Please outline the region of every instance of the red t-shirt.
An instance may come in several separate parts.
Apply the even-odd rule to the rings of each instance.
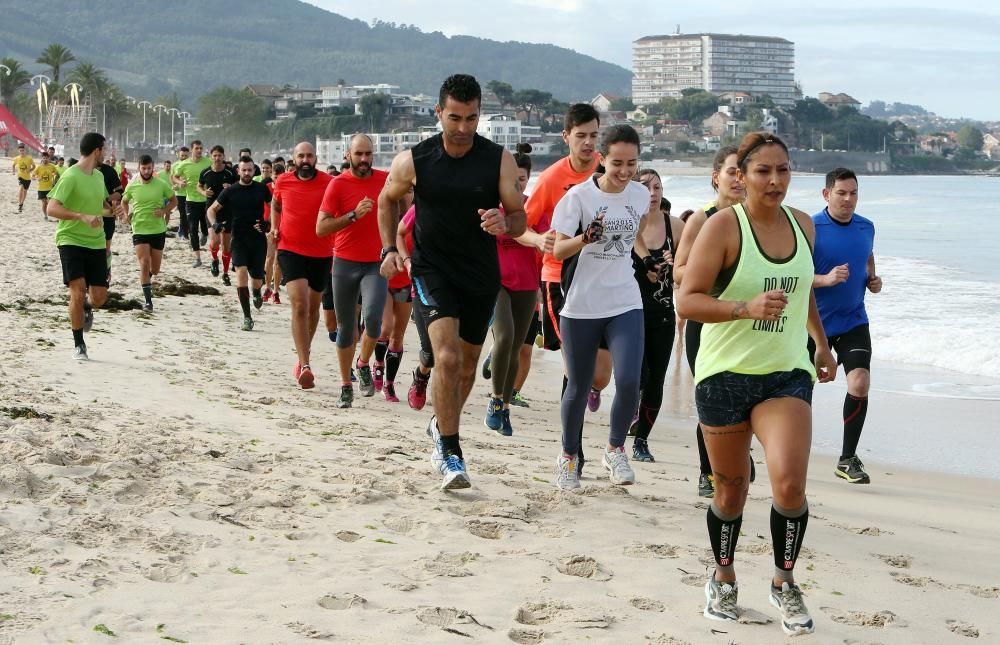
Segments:
[[[331,257],[331,249],[329,241],[316,235],[316,222],[326,188],[333,178],[325,172],[316,171],[316,176],[309,180],[300,180],[296,174],[290,172],[282,174],[274,183],[273,190],[274,198],[281,203],[278,248],[309,257]]]
[[[415,218],[415,207],[411,205],[402,220],[403,224],[407,227],[408,231],[405,237],[407,257],[412,256],[413,246],[413,230]],[[407,269],[396,274],[388,283],[388,288],[393,289],[401,289],[411,285],[411,278]]]
[[[536,227],[541,220],[548,218],[551,222],[551,217],[557,204],[571,187],[589,180],[597,166],[596,158],[592,167],[579,174],[572,167],[568,156],[546,169],[539,177],[533,191],[525,205],[528,226],[539,232],[548,231],[549,225],[543,230]],[[562,262],[550,254],[544,254],[541,280],[547,282],[560,282]]]
[[[356,207],[366,197],[374,201],[375,205],[365,216],[339,230],[336,234],[333,246],[333,254],[339,259],[357,262],[379,262],[382,246],[378,228],[377,205],[379,195],[388,177],[388,171],[372,169],[371,174],[363,178],[356,177],[351,171],[341,174],[327,185],[320,210],[334,217],[344,217]]]
[[[501,283],[503,287],[511,291],[534,291],[539,288],[540,266],[539,252],[533,247],[521,245],[514,238],[501,234],[496,236],[497,249],[501,275]],[[541,222],[531,227],[534,231],[543,233],[547,231],[549,227],[548,221]]]

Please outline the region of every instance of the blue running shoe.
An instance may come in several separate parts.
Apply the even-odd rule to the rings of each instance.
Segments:
[[[457,455],[449,453],[445,455],[436,423],[436,417],[432,416],[425,433],[432,439],[434,445],[431,456],[432,465],[443,477],[441,490],[450,490],[471,488],[471,482],[466,471],[463,459]]]
[[[486,427],[497,432],[501,432],[501,428],[503,424],[502,415],[503,417],[503,404],[502,400],[498,398],[490,397],[487,407],[487,411],[484,419],[484,423]]]
[[[510,409],[503,409],[501,413],[501,427],[497,432],[502,436],[509,437],[513,435],[513,431],[510,419]]]

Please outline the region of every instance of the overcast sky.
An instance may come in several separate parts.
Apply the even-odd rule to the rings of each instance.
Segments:
[[[771,0],[691,3],[625,0],[612,2],[592,0],[379,0],[375,3],[341,0],[307,0],[313,4],[351,18],[413,24],[425,31],[440,31],[448,35],[464,34],[503,41],[516,40],[560,45],[631,69],[631,43],[642,36],[674,32],[679,24],[682,33],[719,32],[783,37],[796,43],[796,76],[808,96],[824,91],[849,93],[864,104],[876,99],[918,104],[942,116],[1000,120],[1000,2],[955,0],[946,3],[921,0],[839,0],[818,8],[805,8],[795,1]]]

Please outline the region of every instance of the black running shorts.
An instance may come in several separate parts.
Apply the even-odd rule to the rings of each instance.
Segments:
[[[48,198],[48,195],[50,191],[44,191],[38,190],[40,191],[37,191],[38,200],[44,200]]]
[[[872,351],[872,345],[870,336],[869,325],[865,323],[839,335],[829,337],[828,341],[831,349],[835,352],[838,363],[843,366],[845,374],[850,373],[853,369],[860,368],[870,370]],[[814,359],[815,345],[810,337],[809,343],[810,360]]]
[[[439,274],[431,273],[413,277],[413,284],[416,295],[415,303],[429,328],[435,320],[443,318],[457,318],[459,322],[459,337],[468,344],[480,346],[484,343],[489,327],[499,289],[491,293],[473,293],[458,287]]]
[[[759,375],[748,375],[725,371],[708,377],[698,383],[695,389],[695,399],[699,421],[703,426],[716,427],[734,426],[749,421],[754,407],[768,400],[782,398],[797,398],[811,405],[813,386],[812,376],[802,368]]]
[[[231,246],[232,262],[234,267],[246,267],[251,278],[261,281],[265,276],[265,263],[267,252],[267,244],[266,237],[262,234],[257,235],[239,236],[233,236]]]
[[[26,179],[18,178],[18,182],[20,186],[26,190],[30,188],[31,181],[30,179]]]
[[[148,244],[152,250],[163,251],[165,244],[166,233],[159,233],[157,234],[133,234],[132,238],[133,246]]]
[[[278,262],[282,272],[282,284],[286,285],[293,280],[306,279],[310,289],[316,292],[323,292],[332,268],[332,256],[326,257],[314,257],[301,255],[284,249],[279,249],[277,253]]]
[[[88,287],[108,287],[108,279],[107,257],[105,248],[94,249],[72,245],[61,245],[58,247],[62,267],[64,284],[68,285],[72,281],[83,278]]]

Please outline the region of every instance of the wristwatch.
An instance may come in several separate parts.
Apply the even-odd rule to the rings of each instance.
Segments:
[[[352,210],[347,215],[348,220],[353,223],[353,222],[357,221],[357,216],[356,212]]]
[[[384,261],[388,254],[393,253],[398,253],[397,247],[393,246],[389,246],[382,249],[380,255],[380,261]]]

